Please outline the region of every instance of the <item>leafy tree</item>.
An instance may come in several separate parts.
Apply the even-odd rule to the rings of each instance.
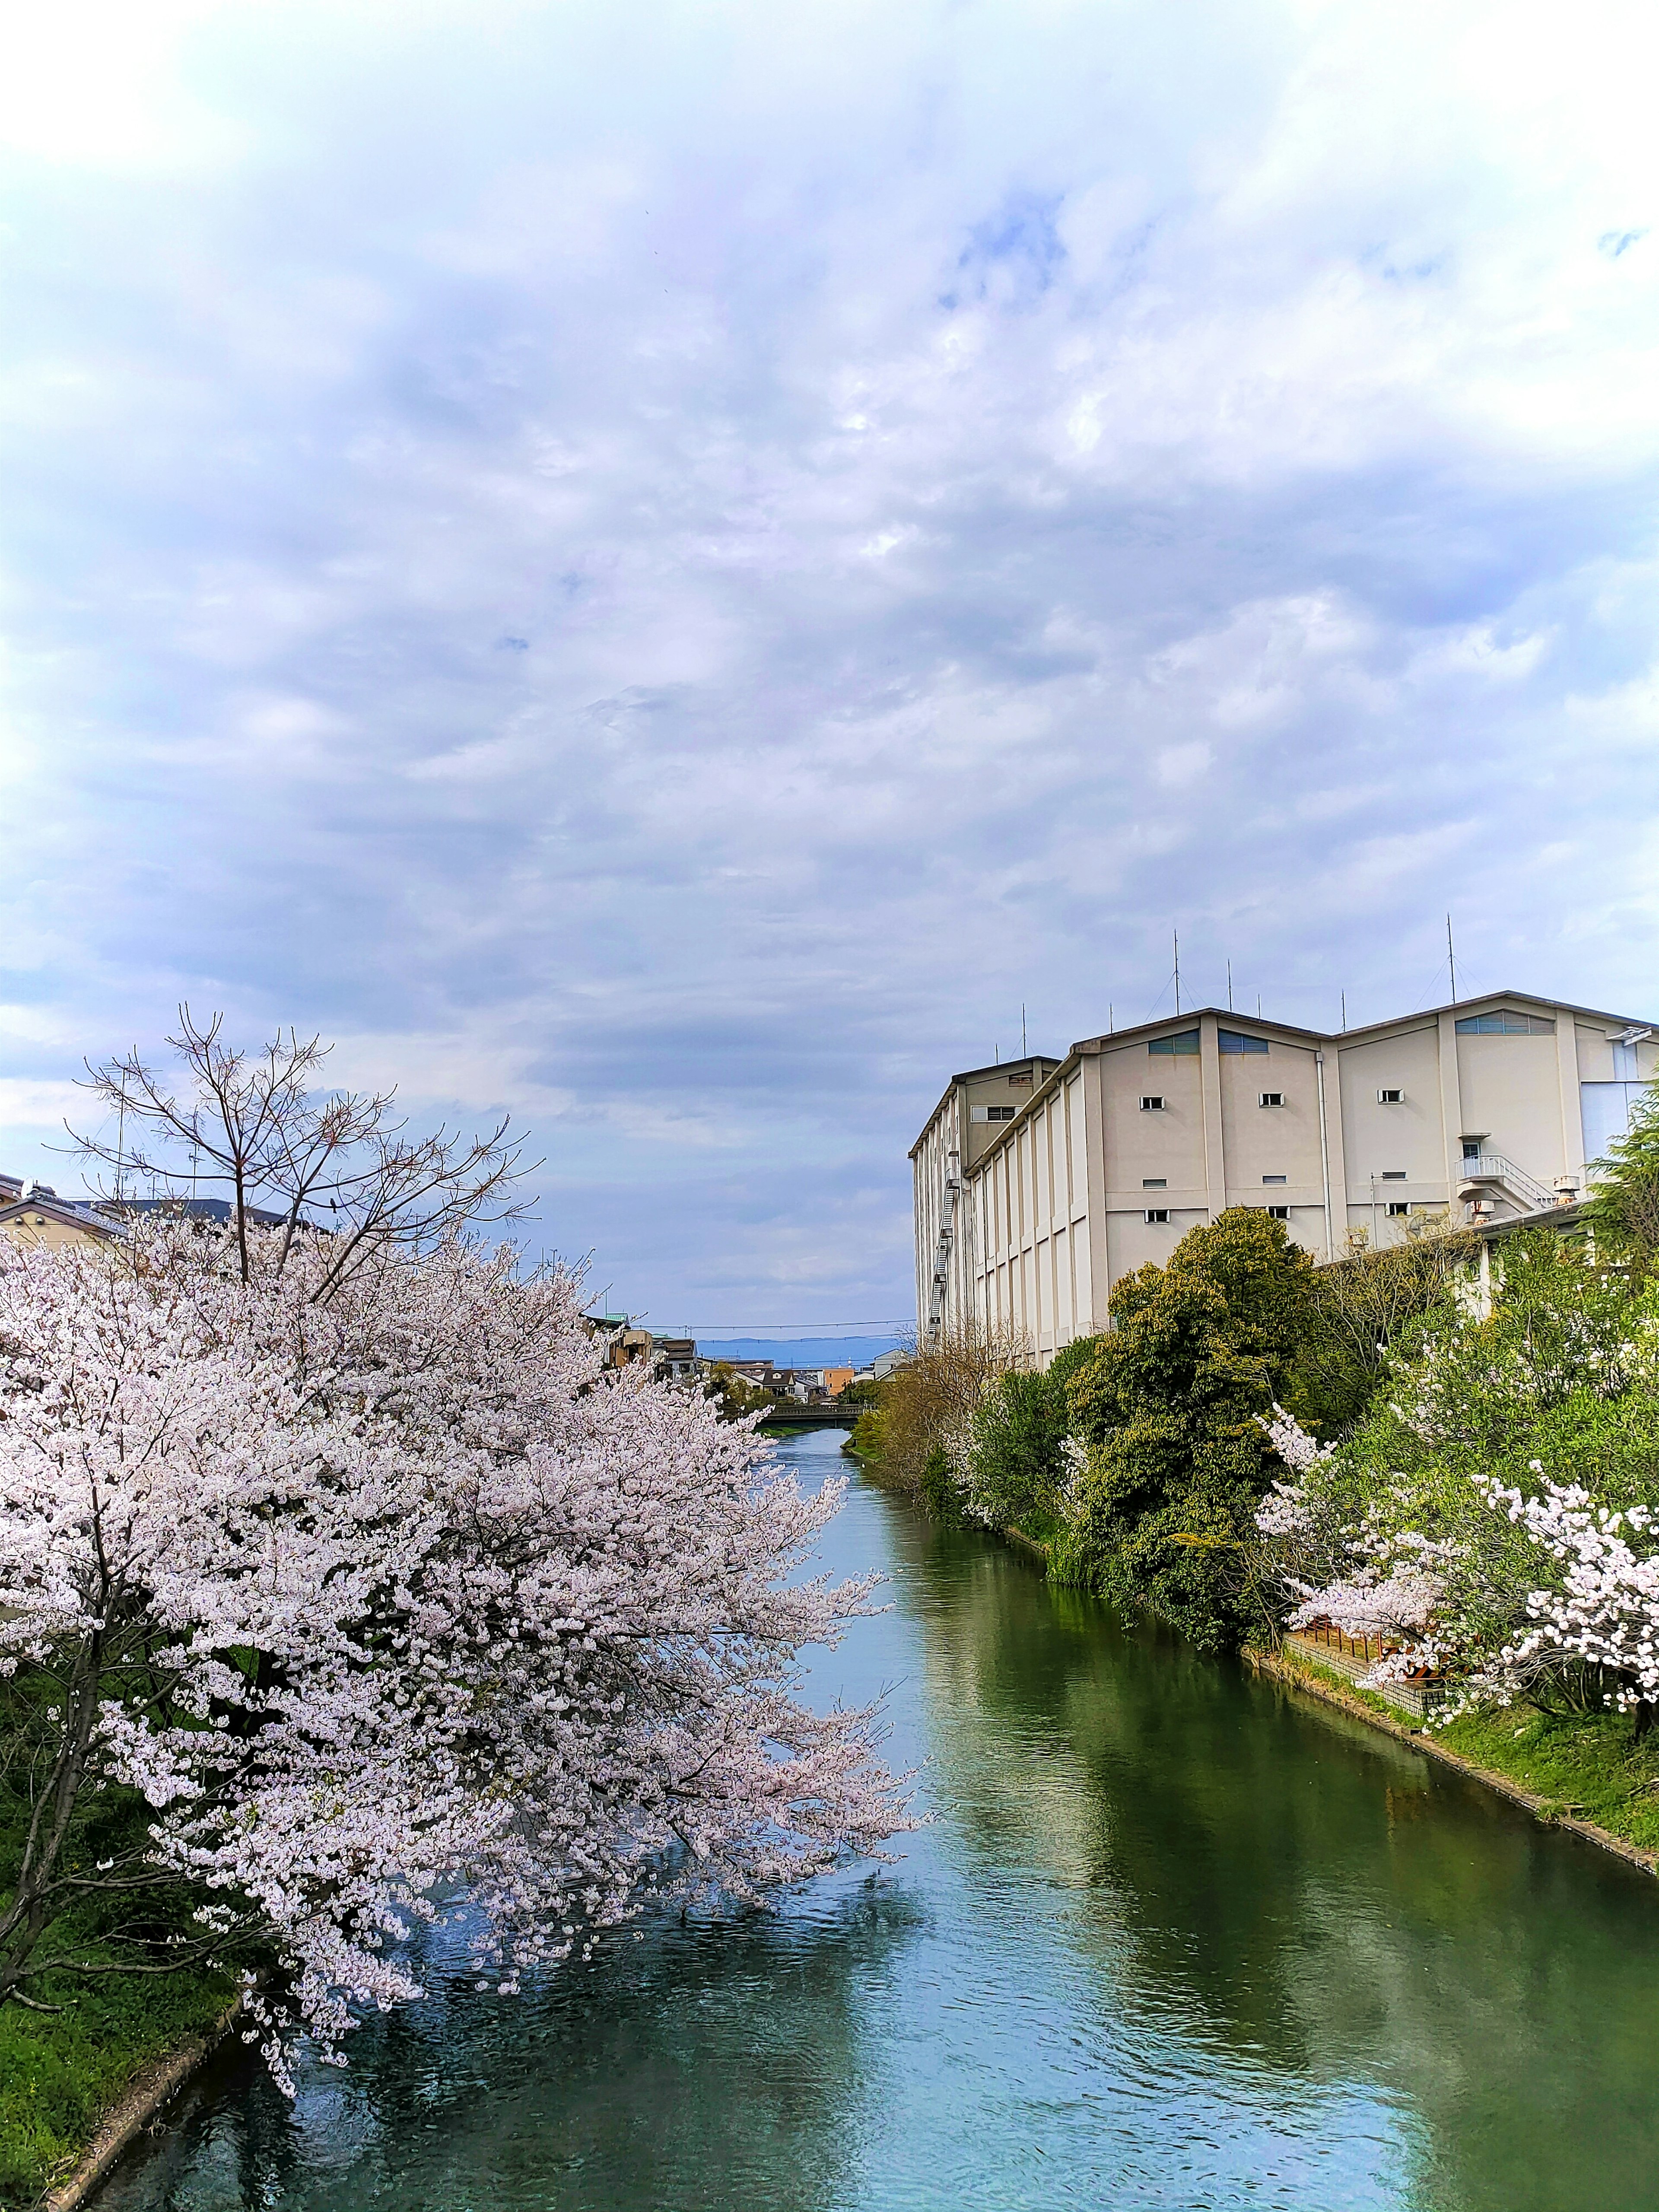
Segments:
[[[1306,1404],[1300,1361],[1310,1328],[1314,1267],[1277,1222],[1259,1209],[1234,1208],[1188,1234],[1164,1267],[1150,1265],[1121,1281],[1109,1300],[1114,1330],[1096,1344],[1068,1382],[1069,1405],[1088,1458],[1074,1492],[1060,1568],[1092,1584],[1128,1615],[1149,1609],[1179,1626],[1206,1649],[1237,1642],[1254,1622],[1247,1560],[1255,1553],[1255,1514],[1276,1467],[1261,1419],[1276,1401]]]
[[[1072,1377],[1088,1365],[1103,1340],[1081,1339],[1060,1351],[1045,1370],[1012,1369],[992,1382],[973,1419],[964,1483],[971,1512],[994,1527],[1006,1528],[1037,1516],[1052,1519],[1060,1510],[1061,1491],[1069,1473],[1064,1450],[1073,1424],[1068,1389]]]

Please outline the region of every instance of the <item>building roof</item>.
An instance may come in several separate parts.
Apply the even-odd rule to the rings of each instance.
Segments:
[[[0,1206],[0,1231],[14,1222],[25,1223],[38,1216],[90,1234],[102,1240],[110,1240],[120,1233],[117,1224],[106,1218],[88,1200],[74,1201],[33,1194]]]
[[[913,1158],[957,1086],[983,1077],[1017,1073],[1024,1069],[1034,1070],[1040,1066],[1056,1067],[1063,1063],[1060,1056],[1038,1054],[1024,1055],[1007,1062],[997,1061],[986,1066],[957,1073],[951,1076],[935,1106],[923,1124],[921,1133],[910,1148],[908,1156]]]
[[[1050,1063],[1051,1073],[1036,1085],[1012,1121],[1003,1124],[975,1164],[975,1173],[1018,1133],[1028,1113],[1053,1082],[1082,1056],[1197,1026],[1205,1017],[1214,1017],[1218,1025],[1255,1034],[1293,1039],[1315,1047],[1336,1047],[1438,1020],[1442,1015],[1464,1016],[1515,1002],[1624,1028],[1659,1028],[1659,1020],[1649,1024],[1638,1018],[1583,1006],[1535,994],[1506,988],[1485,993],[1385,1020],[1337,1031],[1321,1031],[1211,1005],[1188,1010],[1073,1042],[1063,1061]],[[914,1158],[939,1109],[936,1107],[908,1156]]]

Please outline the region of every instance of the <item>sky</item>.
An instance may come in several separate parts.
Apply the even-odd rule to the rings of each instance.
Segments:
[[[475,1124],[507,1109],[532,1136],[535,1243],[580,1258],[605,1304],[710,1336],[889,1327],[914,1311],[907,1152],[953,1070],[1069,1041],[1166,1009],[1176,928],[1185,1002],[1225,1000],[1321,1028],[1443,1000],[1448,911],[1466,993],[1512,985],[1631,1014],[1658,1015],[1659,792],[1654,609],[1659,450],[1659,144],[1650,97],[1659,33],[1647,6],[1133,0],[549,5],[62,1],[10,19],[0,125],[0,1167],[81,1187],[53,1143],[83,1057],[160,1042],[181,999],[252,1042],[289,1023],[332,1037],[339,1081],[396,1081],[416,1118]]]

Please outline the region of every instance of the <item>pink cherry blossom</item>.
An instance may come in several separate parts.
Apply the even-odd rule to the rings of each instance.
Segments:
[[[404,1941],[423,1922],[464,1916],[481,1976],[507,1990],[665,1895],[752,1902],[910,1826],[900,1787],[877,1761],[873,1711],[811,1711],[799,1699],[799,1656],[871,1608],[870,1580],[833,1585],[806,1565],[844,1486],[804,1498],[762,1440],[683,1388],[602,1368],[581,1321],[577,1281],[453,1243],[419,1258],[388,1251],[331,1287],[325,1241],[253,1242],[250,1281],[230,1273],[211,1244],[176,1226],[149,1230],[102,1254],[0,1251],[0,1673],[54,1681],[56,1717],[32,1703],[44,1787],[16,1899],[0,1916],[0,1997],[19,1993],[60,1946],[38,1940],[69,1894],[64,1845],[82,1794],[128,1784],[154,1810],[142,1861],[85,1877],[110,1884],[184,1875],[204,1893],[204,1945],[266,1934],[286,1964],[286,1979],[252,2003],[280,2079],[283,2029],[302,2026],[331,2057],[359,2011],[418,1995]]]

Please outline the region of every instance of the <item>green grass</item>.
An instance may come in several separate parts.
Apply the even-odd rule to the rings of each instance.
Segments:
[[[1585,1820],[1644,1850],[1659,1850],[1659,1734],[1637,1746],[1631,1717],[1610,1713],[1553,1717],[1523,1705],[1504,1710],[1491,1709],[1466,1715],[1435,1734],[1451,1748],[1474,1763],[1499,1773],[1543,1798],[1548,1813]]]
[[[30,1995],[64,2009],[47,2014],[10,2002],[0,2008],[0,2208],[30,2206],[75,2160],[137,2069],[211,2026],[234,2001],[240,1983],[236,1971],[202,1967],[160,1975],[88,1977],[50,1972],[30,1984]],[[191,1917],[199,1895],[183,1885],[167,1884],[134,1901],[86,1896],[52,1923],[37,1956],[111,1957],[110,1937],[120,1929],[140,1933],[151,1956],[173,1936],[200,1934]],[[149,1819],[148,1809],[132,1790],[111,1790],[93,1799],[79,1826],[70,1863],[113,1855],[133,1841]],[[27,1806],[19,1794],[0,1793],[0,1902],[8,1896]]]
[[[236,1981],[228,1973],[186,1972],[162,1978],[123,1978],[83,1986],[64,2014],[46,2016],[9,2004],[0,2009],[0,2205],[20,2208],[34,2203],[91,2140],[101,2118],[140,2067],[164,2055],[187,2037],[204,2032],[222,2015],[235,1995]]]

